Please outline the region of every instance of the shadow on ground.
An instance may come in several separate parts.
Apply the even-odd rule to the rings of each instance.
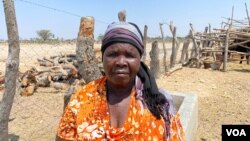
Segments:
[[[242,72],[245,73],[249,73],[250,71],[250,69],[233,69],[232,71]]]

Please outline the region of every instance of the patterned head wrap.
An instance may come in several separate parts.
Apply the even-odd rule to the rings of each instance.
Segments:
[[[120,42],[124,43],[128,43],[132,45],[137,48],[140,54],[141,55],[142,55],[144,51],[143,38],[142,34],[137,25],[133,23],[123,22],[113,22],[108,26],[102,41],[102,45],[101,48],[102,54],[104,53],[105,49],[109,46],[114,43]]]

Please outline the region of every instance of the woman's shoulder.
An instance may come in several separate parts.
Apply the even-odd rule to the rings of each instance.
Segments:
[[[104,94],[104,93],[106,89],[105,85],[106,81],[106,77],[103,76],[93,81],[88,83],[74,92],[75,93],[71,96],[70,101],[71,102],[75,100],[80,101],[85,101],[90,98],[88,97],[93,97],[100,94]]]
[[[80,109],[79,108],[83,103],[86,107],[87,104],[91,105],[90,99],[91,99],[104,92],[105,84],[105,80],[107,80],[103,77],[100,78],[89,83],[85,85],[81,88],[76,91],[71,97],[69,102],[67,106],[69,108],[75,108]],[[102,89],[104,90],[101,90]]]
[[[165,90],[161,88],[159,88],[159,92],[163,94],[166,98],[169,104],[169,113],[172,115],[176,114],[175,113],[175,109],[172,95],[170,94],[168,94],[170,93]]]
[[[101,77],[95,80],[88,83],[81,88],[79,89],[77,93],[91,93],[97,91],[99,91],[101,89],[105,89],[106,77],[104,76]]]

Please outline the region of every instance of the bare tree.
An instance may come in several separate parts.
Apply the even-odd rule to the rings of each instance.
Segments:
[[[37,31],[37,35],[44,41],[48,40],[49,39],[54,38],[54,34],[52,33],[51,32],[51,31],[46,29],[42,29],[42,30]]]
[[[0,101],[0,141],[8,141],[8,125],[9,117],[11,110],[14,98],[16,88],[16,84],[17,76],[19,65],[19,55],[20,51],[19,40],[18,31],[15,13],[14,5],[14,1],[10,0],[3,0],[3,6],[4,8],[6,21],[8,36],[9,51],[8,58],[6,63],[5,78],[5,89],[2,101]]]

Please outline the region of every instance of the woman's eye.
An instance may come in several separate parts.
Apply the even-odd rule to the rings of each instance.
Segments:
[[[136,56],[131,53],[126,53],[126,57],[129,58],[134,58]]]
[[[116,57],[117,55],[118,54],[114,52],[112,53],[107,54],[108,57]]]

